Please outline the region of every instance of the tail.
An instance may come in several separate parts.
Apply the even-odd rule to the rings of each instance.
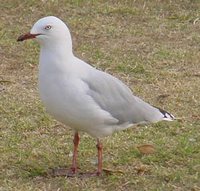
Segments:
[[[163,119],[161,120],[171,121],[175,120],[175,117],[173,115],[166,111],[160,108],[156,107],[161,113],[163,115]]]

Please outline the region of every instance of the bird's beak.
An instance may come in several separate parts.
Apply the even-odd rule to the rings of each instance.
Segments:
[[[41,34],[34,34],[28,33],[23,35],[22,35],[18,37],[17,41],[23,41],[28,39],[32,39],[37,38],[35,37]]]

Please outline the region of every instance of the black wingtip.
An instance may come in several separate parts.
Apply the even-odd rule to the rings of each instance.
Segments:
[[[175,118],[173,115],[166,111],[160,108],[156,107],[163,115],[165,119],[169,119],[174,120]]]

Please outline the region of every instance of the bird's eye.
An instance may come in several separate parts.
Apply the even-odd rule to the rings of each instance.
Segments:
[[[50,25],[48,25],[44,27],[45,30],[49,30],[53,27]]]

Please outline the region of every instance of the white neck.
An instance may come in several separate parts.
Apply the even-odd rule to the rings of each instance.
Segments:
[[[65,42],[60,42],[52,43],[52,41],[48,43],[46,43],[41,45],[40,56],[40,67],[45,67],[45,70],[57,70],[57,72],[61,71],[59,72],[65,71],[66,67],[67,67],[72,64],[72,60],[74,59],[73,50],[72,52],[72,47],[71,43],[67,44],[65,40]]]

